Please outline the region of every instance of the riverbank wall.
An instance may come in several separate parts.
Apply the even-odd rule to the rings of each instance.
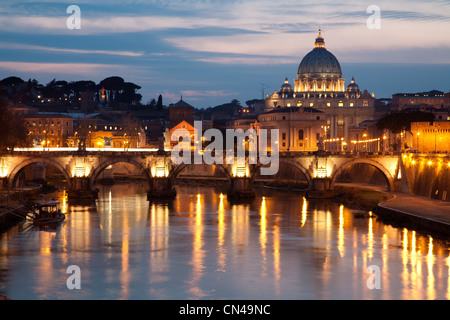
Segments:
[[[450,239],[450,224],[446,222],[442,221],[426,216],[426,214],[420,215],[409,212],[388,207],[382,203],[380,203],[377,208],[375,212],[382,222],[390,224],[396,227],[401,227],[435,234],[441,237]]]

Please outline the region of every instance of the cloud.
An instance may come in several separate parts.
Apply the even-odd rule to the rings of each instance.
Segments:
[[[298,58],[274,57],[252,57],[240,56],[234,57],[236,56],[230,57],[221,56],[217,57],[197,58],[193,60],[197,61],[211,63],[233,65],[262,65],[273,64],[271,65],[280,64],[288,64],[299,63]]]
[[[98,50],[73,49],[69,48],[60,48],[40,46],[31,45],[15,43],[10,43],[0,42],[0,48],[9,49],[32,50],[46,51],[53,52],[71,53],[86,54],[90,54],[113,55],[122,56],[137,57],[145,55],[143,52],[125,51]]]
[[[445,21],[426,21],[419,24],[413,21],[400,21],[388,19],[382,19],[380,31],[367,29],[365,20],[358,25],[348,25],[326,28],[323,33],[327,49],[335,54],[340,61],[347,62],[353,62],[345,57],[357,56],[359,62],[409,62],[409,56],[396,57],[384,55],[385,60],[379,61],[379,52],[425,49],[436,52],[450,48],[450,38],[445,34],[449,23]],[[166,37],[164,40],[171,45],[184,50],[195,52],[233,55],[241,57],[214,58],[208,57],[198,59],[201,61],[234,64],[239,63],[260,64],[273,62],[278,63],[289,63],[294,59],[298,60],[312,50],[317,32],[307,33],[276,33],[254,34],[239,34],[231,36]],[[248,58],[249,55],[254,56],[261,56],[261,58]],[[428,62],[435,63],[432,57]],[[277,57],[285,58],[277,61]]]
[[[183,90],[182,89],[181,94],[186,97],[218,97],[229,96],[238,94],[240,93],[234,92],[229,92],[222,90],[209,90],[205,91],[199,90]]]
[[[111,72],[112,69],[115,72],[128,70],[127,66],[119,65],[104,64],[82,63],[46,63],[24,62],[0,61],[0,69],[12,72],[17,72],[29,74],[32,73],[59,74],[70,75],[96,76],[100,73]]]

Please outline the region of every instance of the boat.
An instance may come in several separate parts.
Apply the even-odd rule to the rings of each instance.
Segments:
[[[34,212],[34,216],[32,217],[33,223],[36,226],[48,228],[53,228],[57,226],[65,220],[65,214],[63,214],[59,208],[59,202],[55,201],[52,201],[41,204],[35,205]]]

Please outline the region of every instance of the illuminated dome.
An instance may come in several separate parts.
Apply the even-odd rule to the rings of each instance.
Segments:
[[[354,78],[352,77],[351,83],[347,86],[347,91],[350,92],[360,92],[360,88],[359,87],[355,82]]]
[[[281,87],[280,92],[288,93],[289,92],[293,92],[293,88],[292,87],[289,83],[288,78],[286,78],[284,83]]]
[[[315,42],[315,48],[304,57],[301,62],[298,69],[298,77],[305,78],[342,78],[342,73],[340,65],[336,57],[330,52],[325,48],[325,43],[320,30]]]

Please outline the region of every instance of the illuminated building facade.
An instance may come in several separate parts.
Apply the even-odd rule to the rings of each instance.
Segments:
[[[415,122],[411,123],[411,140],[410,145],[414,146],[414,150],[415,149],[423,153],[448,153],[450,149],[450,121],[437,121],[433,122]]]
[[[67,138],[73,134],[73,117],[61,114],[25,114],[23,118],[34,146],[59,147],[67,146]]]
[[[367,90],[361,91],[354,78],[346,88],[345,81],[342,77],[342,71],[339,62],[335,56],[325,48],[325,42],[320,30],[316,39],[314,49],[303,58],[298,68],[297,77],[294,81],[294,87],[291,86],[287,77],[279,91],[275,91],[272,95],[267,94],[265,101],[265,112],[279,108],[302,107],[311,107],[326,114],[326,124],[329,128],[326,139],[338,138],[342,138],[346,141],[350,140],[349,129],[359,125],[362,121],[375,119],[375,101],[374,94],[370,94]]]
[[[279,129],[279,151],[318,151],[318,139],[324,136],[327,130],[326,121],[326,114],[319,110],[308,107],[284,107],[274,109],[258,116],[258,121],[254,124],[259,136],[259,129],[265,129],[269,131],[273,129]]]
[[[195,124],[194,123],[194,107],[187,103],[181,98],[178,102],[169,106],[169,129],[170,129],[176,126],[183,121],[185,121],[191,125]]]
[[[423,107],[421,108],[445,109],[450,108],[450,93],[445,94],[442,92],[437,90],[433,90],[428,92],[408,93],[397,93],[392,96],[392,110],[397,111],[401,111],[413,107],[418,108]]]

